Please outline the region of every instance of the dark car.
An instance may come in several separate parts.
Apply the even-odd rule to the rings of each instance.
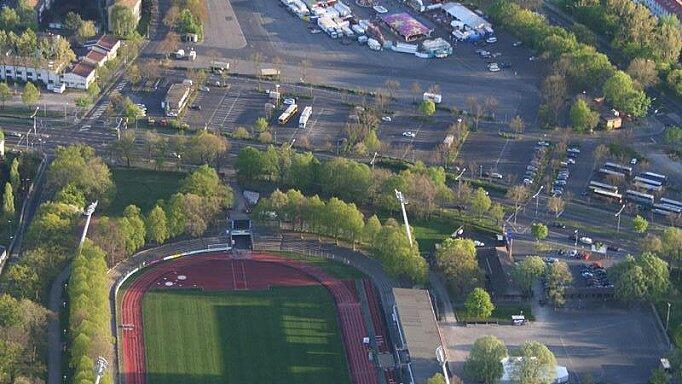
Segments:
[[[565,229],[566,227],[567,226],[563,223],[556,221],[551,225],[556,228]]]
[[[194,104],[190,106],[190,109],[197,110],[201,110],[201,105],[195,104]]]

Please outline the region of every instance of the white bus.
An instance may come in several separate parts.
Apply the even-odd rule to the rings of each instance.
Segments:
[[[640,176],[653,180],[659,181],[663,184],[665,184],[667,180],[667,176],[651,172],[644,172],[640,174]]]
[[[617,193],[618,191],[618,187],[616,186],[595,181],[590,181],[588,188],[593,190],[596,189],[600,189],[608,191]]]
[[[632,172],[632,167],[619,164],[616,163],[606,162],[603,167],[610,168],[619,172],[626,173],[624,174],[630,175]]]
[[[638,176],[637,176],[634,178],[635,182],[640,182],[646,184],[648,184],[654,186],[662,186],[662,183],[658,181],[642,177]]]
[[[303,110],[300,117],[299,118],[299,128],[301,129],[305,129],[308,121],[312,113],[312,107],[310,106],[306,106]]]
[[[654,196],[649,194],[642,193],[634,190],[628,190],[627,189],[626,194],[627,199],[636,203],[642,204],[653,205],[654,201]]]
[[[285,125],[298,111],[298,107],[296,104],[292,104],[287,107],[287,108],[280,116],[278,119],[279,124],[281,125]]]
[[[677,207],[682,208],[682,202],[679,201],[666,198],[661,198],[660,201],[661,204],[665,204]]]
[[[623,196],[619,193],[606,190],[598,188],[595,188],[591,190],[595,196],[600,198],[609,202],[621,204],[623,200]]]
[[[625,173],[616,171],[611,169],[603,168],[601,168],[600,167],[599,172],[607,175],[611,175],[623,178],[625,178]]]

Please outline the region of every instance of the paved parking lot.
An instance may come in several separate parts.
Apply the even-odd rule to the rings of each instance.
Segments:
[[[442,330],[450,351],[450,360],[454,362],[455,369],[459,373],[473,343],[477,338],[488,335],[492,335],[502,339],[510,350],[521,345],[527,339],[537,340],[547,345],[554,352],[559,365],[565,365],[574,380],[589,374],[601,382],[628,384],[639,384],[647,382],[651,370],[658,366],[658,359],[665,355],[667,348],[662,334],[649,306],[635,307],[597,304],[590,308],[578,310],[574,309],[554,310],[550,308],[535,306],[534,311],[537,321],[522,326],[500,325],[481,325],[464,327],[456,326],[444,326]]]

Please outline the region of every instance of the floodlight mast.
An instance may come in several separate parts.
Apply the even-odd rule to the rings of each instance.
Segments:
[[[108,366],[108,362],[104,357],[100,356],[96,359],[95,366],[94,368],[96,376],[94,384],[99,384],[100,381],[105,371]]]
[[[443,374],[446,384],[450,384],[449,373],[448,375],[447,366],[447,361],[444,347],[441,345],[436,348],[436,355],[437,359],[441,366]]]
[[[82,247],[85,240],[91,219],[91,217],[95,210],[98,204],[98,201],[94,201],[96,202],[91,203],[86,209],[84,213],[87,216],[86,221],[80,241],[79,246],[79,252]]]
[[[403,195],[402,192],[395,189],[395,194],[397,199],[400,201],[402,213],[404,221],[405,226],[406,234],[408,238],[410,246],[414,245],[413,244],[412,239],[411,232],[406,211],[405,207],[406,201],[406,200]]]

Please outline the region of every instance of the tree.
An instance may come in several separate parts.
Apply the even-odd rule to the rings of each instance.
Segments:
[[[464,365],[464,371],[467,376],[473,380],[487,384],[496,384],[503,374],[503,367],[501,360],[508,356],[508,351],[504,343],[499,339],[493,336],[484,336],[476,340],[471,349]]]
[[[525,124],[521,117],[517,115],[509,122],[509,126],[512,131],[519,134],[524,132]]]
[[[234,198],[232,189],[222,182],[216,170],[207,165],[202,165],[180,182],[180,193],[192,194],[209,199],[210,203],[222,209],[231,205]]]
[[[125,235],[126,241],[126,250],[128,254],[133,254],[134,252],[145,244],[146,230],[144,219],[139,208],[134,205],[129,205],[124,210],[124,214],[119,223],[121,229]]]
[[[481,216],[491,208],[492,202],[485,190],[479,186],[475,191],[471,199],[470,203],[472,211],[479,217]]]
[[[547,293],[550,301],[556,306],[562,306],[565,302],[564,296],[565,286],[572,281],[572,276],[568,266],[564,261],[556,261],[547,265],[545,274],[545,278],[547,282]]]
[[[548,107],[551,112],[552,119],[551,123],[556,123],[566,103],[566,98],[567,86],[565,77],[558,75],[549,75],[543,82],[541,90],[541,93],[544,104]]]
[[[643,91],[635,89],[633,82],[629,75],[622,71],[618,71],[604,83],[603,90],[604,95],[607,100],[612,103],[615,108],[638,117],[644,116],[649,105],[650,101]]]
[[[230,144],[224,136],[215,134],[206,130],[202,130],[188,140],[187,145],[187,156],[193,163],[208,164],[214,164],[218,167],[220,158],[228,151]]]
[[[5,185],[3,197],[3,204],[2,208],[3,214],[6,218],[13,218],[15,213],[14,199],[12,186],[10,182],[6,182]]]
[[[651,376],[648,382],[648,384],[666,384],[668,383],[668,379],[666,373],[663,369],[659,368],[655,368],[657,369],[652,370]]]
[[[529,193],[527,188],[521,185],[515,185],[508,189],[507,193],[507,197],[515,203],[515,209],[514,220],[516,224],[516,218],[520,203],[528,198]]]
[[[634,231],[641,234],[646,232],[648,228],[648,221],[641,216],[640,215],[636,215],[632,220],[632,225],[633,231]]]
[[[591,133],[597,125],[599,121],[599,116],[598,112],[592,111],[583,98],[578,98],[572,106],[570,110],[570,118],[573,129],[577,132],[584,133]]]
[[[495,307],[491,300],[490,295],[482,288],[476,287],[468,295],[464,305],[468,316],[479,319],[485,319],[490,317]]]
[[[15,157],[12,161],[10,168],[9,178],[9,182],[12,184],[13,188],[13,192],[17,193],[16,192],[18,188],[21,184],[19,169],[19,159]]]
[[[553,196],[548,199],[547,205],[549,210],[554,213],[555,217],[564,209],[565,204],[562,198],[558,196]]]
[[[631,77],[642,88],[647,88],[655,85],[659,82],[658,73],[656,68],[656,64],[653,60],[642,58],[635,58],[630,63],[627,69],[627,72]]]
[[[121,157],[125,158],[127,167],[131,167],[131,161],[135,148],[136,134],[135,130],[131,129],[127,129],[120,134],[120,139],[114,142],[112,146],[119,153]]]
[[[250,138],[250,133],[243,127],[237,127],[233,135],[234,138],[237,139],[241,140],[245,140]]]
[[[644,253],[635,257],[628,255],[624,261],[615,265],[608,270],[608,276],[614,285],[616,294],[619,298],[626,300],[654,300],[660,298],[669,291],[670,287],[668,264],[664,261],[651,253]]]
[[[511,382],[517,384],[549,384],[553,382],[556,374],[556,359],[553,353],[544,345],[536,341],[524,341],[517,354],[520,359],[514,362],[511,372]]]
[[[482,281],[482,273],[478,265],[476,257],[476,250],[473,240],[459,238],[457,239],[447,239],[441,244],[441,248],[436,251],[436,262],[448,282],[453,288],[457,294],[462,294],[480,285]]]
[[[73,32],[74,32],[82,25],[83,21],[80,15],[72,11],[70,11],[66,14],[65,18],[64,27],[69,30]]]
[[[542,223],[533,223],[531,227],[531,232],[533,236],[538,242],[544,239],[548,236],[549,231],[546,225]]]
[[[162,244],[167,240],[169,236],[169,232],[167,224],[166,214],[163,209],[160,205],[156,205],[149,213],[146,220],[146,231],[149,238],[158,244]]]
[[[81,40],[85,40],[96,35],[97,31],[95,24],[92,20],[87,20],[82,23],[77,29],[76,34],[77,38]]]
[[[364,238],[367,243],[371,244],[375,239],[381,230],[381,223],[376,215],[372,215],[367,221],[364,227]]]
[[[68,184],[72,184],[82,192],[88,200],[99,200],[101,204],[106,203],[112,196],[115,188],[111,179],[111,173],[108,167],[99,157],[95,156],[94,150],[90,147],[78,144],[65,147],[59,147],[56,151],[56,156],[49,167],[47,175],[47,185],[49,190],[56,191]]]
[[[494,220],[495,220],[496,225],[500,223],[504,217],[505,211],[504,213],[504,208],[501,204],[497,203],[493,203],[490,208],[488,213],[490,217]]]
[[[269,124],[267,119],[263,117],[260,117],[255,121],[254,126],[254,130],[256,133],[260,133],[264,132],[268,130]]]
[[[426,384],[446,384],[446,382],[445,378],[442,373],[435,373],[431,378],[427,379]]]
[[[41,96],[39,89],[31,82],[27,82],[24,88],[23,92],[21,96],[22,97],[22,101],[26,106],[30,107],[34,106]]]
[[[682,259],[682,229],[675,227],[668,227],[663,230],[660,237],[662,249],[661,252],[662,257],[673,262],[679,263]]]
[[[6,82],[1,82],[0,85],[0,102],[2,102],[2,107],[4,110],[7,101],[10,101],[12,98],[12,93],[10,88]]]
[[[136,20],[130,8],[116,3],[111,10],[110,23],[110,29],[116,36],[124,38],[130,35],[134,30],[136,26]]]
[[[430,100],[425,100],[423,101],[422,101],[419,107],[420,113],[424,116],[431,116],[435,113],[436,109],[436,106],[434,102]]]
[[[642,238],[639,243],[639,247],[642,252],[647,252],[655,254],[660,255],[663,248],[663,244],[660,237],[655,235],[650,234]]]
[[[545,272],[545,262],[538,256],[528,256],[516,263],[513,268],[511,274],[516,285],[527,295],[531,294],[533,285],[538,278]]]

